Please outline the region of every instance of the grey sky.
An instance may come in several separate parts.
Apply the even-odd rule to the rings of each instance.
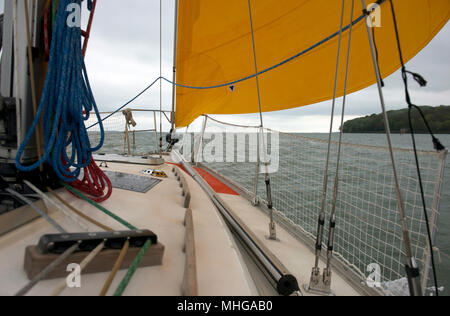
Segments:
[[[132,0],[125,8],[124,1],[108,0],[99,3],[87,59],[88,69],[98,103],[103,110],[113,109],[125,102],[159,75],[159,0]],[[427,48],[408,64],[408,68],[422,74],[429,82],[429,86],[424,89],[411,82],[411,92],[416,104],[438,105],[450,103],[450,60],[447,55],[450,50],[450,27],[446,26]],[[322,132],[328,131],[331,101],[306,107],[274,113],[265,113],[264,118],[267,126],[285,131]],[[170,78],[172,69],[173,48],[174,0],[163,0],[163,75]],[[363,91],[350,95],[348,99],[347,118],[352,118],[380,112],[377,92],[374,86]],[[385,94],[389,109],[405,108],[404,95],[400,74],[396,73],[386,80]],[[156,85],[150,92],[136,101],[133,107],[159,108],[159,89]],[[240,115],[236,116],[219,116],[222,120],[254,125],[258,123],[258,115]],[[164,109],[170,109],[171,99],[171,86],[164,83]],[[199,126],[200,121],[193,125]],[[340,126],[336,123],[336,129]]]
[[[113,110],[135,95],[159,76],[159,0],[133,0],[129,1],[117,0],[99,0],[86,59],[89,76],[98,105],[102,111]],[[448,24],[430,44],[415,58],[407,65],[410,70],[421,73],[429,82],[428,88],[419,88],[414,81],[410,81],[411,93],[415,103],[429,105],[450,104],[450,28]],[[266,125],[272,128],[287,131],[310,132],[324,132],[328,131],[331,105],[331,101],[306,107],[274,113],[266,113],[264,117]],[[163,0],[163,77],[172,78],[173,51],[174,0]],[[380,112],[377,90],[374,86],[353,94],[348,97],[347,115],[348,119]],[[400,75],[398,72],[386,79],[385,96],[389,109],[405,108],[404,93]],[[159,84],[131,105],[135,108],[159,108]],[[222,120],[254,125],[258,123],[258,115],[241,115],[237,116],[219,116]],[[169,110],[171,106],[171,86],[163,83],[163,108]],[[0,10],[3,10],[3,0],[0,0]],[[336,130],[340,126],[336,123]],[[199,122],[193,125],[199,126]]]

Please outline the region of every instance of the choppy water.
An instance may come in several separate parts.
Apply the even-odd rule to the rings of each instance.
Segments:
[[[448,158],[446,164],[446,175],[442,192],[438,225],[439,230],[436,239],[436,245],[440,251],[437,255],[439,279],[439,286],[445,286],[445,294],[450,296],[450,159]],[[386,138],[384,135],[372,134],[346,134],[344,137],[344,142],[355,144],[378,146],[386,146]],[[133,150],[133,144],[131,147],[135,154],[145,154],[155,150],[155,144],[156,142],[154,133],[137,133],[135,137],[136,150]],[[307,156],[313,153],[297,153],[288,146],[288,140],[285,135],[280,135],[280,143],[282,151],[280,158],[280,163],[285,173],[294,158],[292,153]],[[104,146],[101,152],[123,154],[123,133],[109,133]],[[396,148],[412,149],[411,137],[408,135],[393,135],[393,143]],[[417,135],[417,143],[420,150],[433,150],[430,137],[426,135]],[[242,165],[234,164],[236,165],[222,165],[224,171],[228,174],[247,172]],[[305,170],[305,172],[313,170],[323,165],[324,157],[319,157],[309,165],[312,170]],[[324,134],[297,134],[299,135],[322,140],[327,140],[328,135]],[[439,138],[446,147],[450,146],[450,135],[439,135]],[[274,195],[285,197],[291,192],[276,191],[278,188],[274,188]],[[311,173],[311,176],[318,179],[310,179],[320,183],[322,177],[319,171],[317,174]],[[254,169],[247,171],[251,174],[248,178],[249,184],[251,183]],[[312,199],[318,199],[321,195],[313,195],[311,191]],[[351,154],[343,157],[349,160],[353,159]],[[213,165],[216,170],[220,171],[221,167],[218,165]],[[287,172],[288,176],[294,177],[297,175]],[[278,197],[274,197],[275,205]],[[345,191],[345,185],[340,189]],[[296,184],[295,179],[292,183]],[[286,173],[281,176],[285,177]],[[334,135],[336,139],[338,135]],[[287,147],[283,150],[283,146]]]
[[[436,247],[440,249],[440,254],[436,253],[438,265],[438,272],[439,286],[444,286],[446,291],[442,294],[450,295],[450,157],[447,156],[443,188],[441,196],[440,213],[438,223],[438,230],[436,238]],[[387,144],[385,135],[365,134],[346,134],[343,141],[351,143],[367,145],[384,146]],[[411,137],[408,135],[393,135],[393,146],[400,148],[412,149]],[[433,150],[433,145],[428,135],[417,135],[417,145],[420,150]],[[446,148],[450,148],[450,135],[438,135],[438,137]],[[327,139],[327,135],[319,134],[307,136]]]
[[[436,253],[438,265],[438,272],[439,286],[445,286],[445,295],[450,295],[450,157],[447,157],[446,164],[443,188],[441,197],[440,212],[438,223],[438,230],[436,238],[436,247],[440,249],[440,254]],[[345,134],[344,141],[351,143],[368,145],[387,146],[386,137],[383,135],[369,134]],[[408,135],[393,135],[393,146],[400,148],[412,149],[411,137]],[[433,145],[428,135],[417,135],[417,145],[420,150],[433,150]],[[438,137],[446,148],[450,148],[450,135],[438,135]],[[318,134],[308,136],[326,139],[328,135]]]

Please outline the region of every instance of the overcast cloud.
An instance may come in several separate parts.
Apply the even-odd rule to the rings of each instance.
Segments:
[[[96,99],[101,111],[109,111],[117,108],[135,95],[159,76],[159,0],[99,0],[98,4],[86,61],[90,79]],[[411,94],[415,103],[427,105],[450,105],[450,28],[448,24],[430,44],[414,59],[408,64],[408,68],[423,75],[429,82],[428,88],[420,88],[412,80],[411,85]],[[328,132],[331,101],[311,106],[264,115],[265,126],[283,131],[312,132]],[[174,0],[163,0],[163,76],[168,78],[172,77],[173,52]],[[377,90],[374,86],[348,96],[347,119],[368,115],[380,112]],[[387,104],[389,109],[405,108],[404,94],[400,73],[398,72],[385,80],[387,86],[384,90]],[[159,109],[159,83],[133,104],[133,108]],[[225,121],[253,125],[258,124],[258,115],[247,115],[231,116],[225,115],[217,117]],[[171,110],[172,86],[163,83],[163,109]],[[3,10],[3,0],[0,3],[0,10]],[[335,123],[335,129],[339,129],[339,124]],[[198,127],[201,123],[197,122],[193,125]]]

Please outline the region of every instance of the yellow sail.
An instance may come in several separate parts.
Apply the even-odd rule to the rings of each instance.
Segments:
[[[262,110],[266,112],[294,108],[332,99],[342,4],[342,0],[251,0],[258,71],[264,71],[287,60],[287,62],[260,75]],[[181,85],[197,87],[210,87],[231,82],[254,75],[255,71],[248,0],[179,0],[178,18],[177,58],[176,63],[177,73],[176,82]],[[180,86],[176,88],[176,127],[185,127],[202,114],[239,114],[259,112],[256,79],[253,77],[235,84],[212,89],[192,89]],[[446,23],[450,16],[450,0],[394,0],[405,63],[427,45]],[[349,93],[363,89],[376,82],[365,21],[362,17],[361,1],[355,0],[353,35],[351,50],[349,82]],[[375,37],[379,55],[380,70],[384,78],[396,71],[400,64],[390,4],[388,0],[380,5],[380,18],[376,22],[382,26],[375,28]],[[342,39],[340,78],[338,85],[338,96],[343,95],[346,52],[349,32],[347,28]],[[344,25],[350,25],[351,0],[346,0]],[[375,1],[366,1],[367,5]]]

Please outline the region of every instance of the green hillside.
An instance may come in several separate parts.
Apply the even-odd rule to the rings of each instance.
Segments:
[[[385,133],[385,128],[382,114],[373,114],[373,115],[348,121],[344,125],[343,129],[344,133]],[[438,107],[424,106],[419,108],[421,108],[435,134],[450,134],[450,106],[440,106]],[[390,111],[388,113],[390,122],[390,126],[392,133],[409,133],[410,131],[408,120],[408,109],[402,109],[404,110]],[[418,111],[414,110],[412,114],[414,131],[417,133],[426,133],[428,132]]]

